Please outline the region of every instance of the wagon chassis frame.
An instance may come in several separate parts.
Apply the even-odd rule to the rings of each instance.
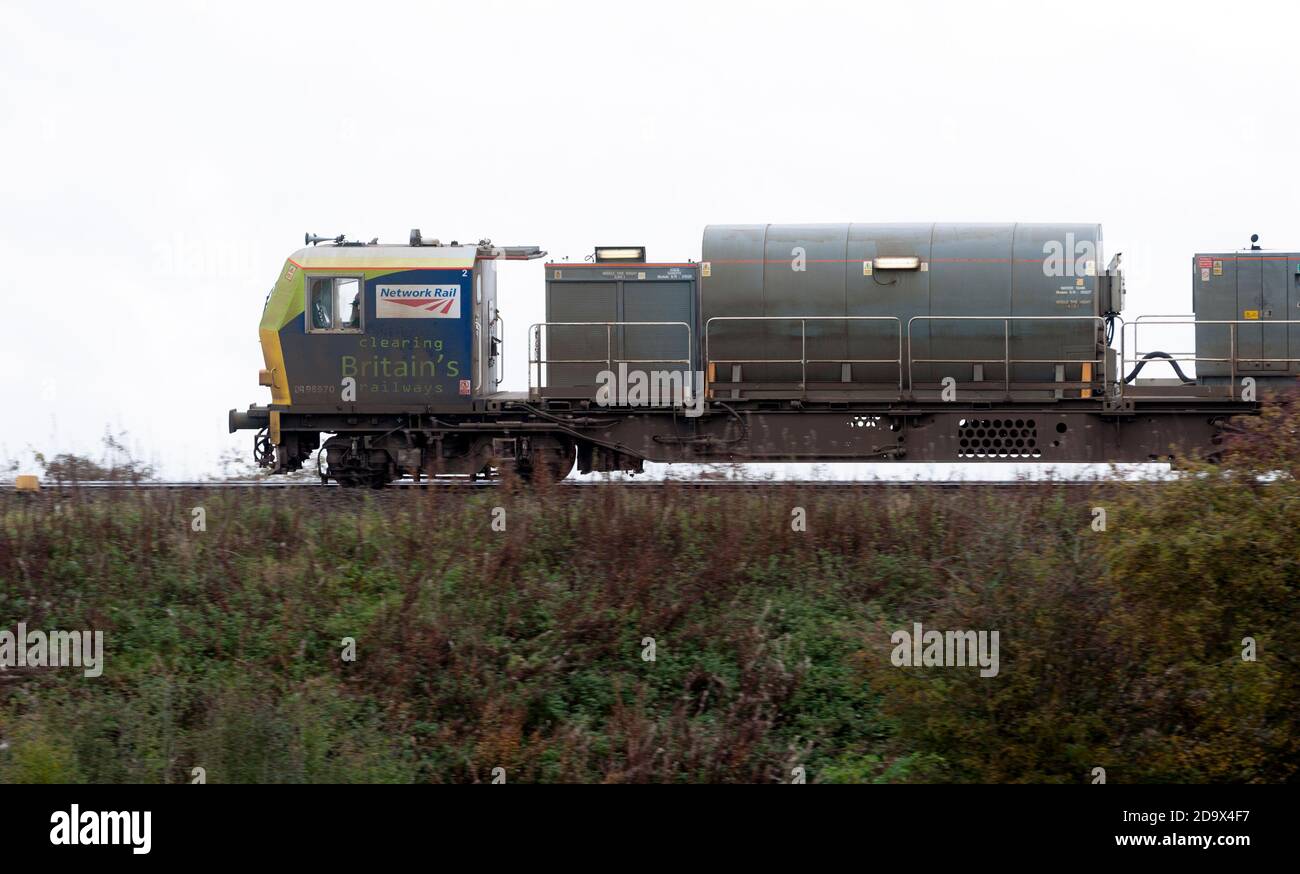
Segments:
[[[1259,404],[1214,396],[1199,397],[1188,387],[1185,399],[1145,398],[1132,391],[1120,407],[1104,406],[1101,398],[927,400],[780,400],[756,398],[707,402],[703,415],[692,419],[681,409],[597,406],[591,402],[500,398],[487,409],[473,412],[349,411],[309,411],[256,407],[241,415],[257,421],[278,412],[280,441],[276,448],[275,470],[282,472],[300,467],[325,434],[338,438],[361,438],[363,445],[383,452],[394,442],[426,453],[450,440],[485,447],[483,475],[526,461],[517,450],[541,439],[575,447],[580,471],[642,470],[644,462],[723,464],[749,462],[920,462],[1141,463],[1215,459],[1233,416],[1256,415]],[[435,476],[422,463],[395,466],[394,475]]]

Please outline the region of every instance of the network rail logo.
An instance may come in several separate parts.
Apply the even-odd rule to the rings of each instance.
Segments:
[[[461,313],[461,288],[457,285],[380,285],[377,289],[377,307],[376,314],[378,318],[437,318],[458,319]]]

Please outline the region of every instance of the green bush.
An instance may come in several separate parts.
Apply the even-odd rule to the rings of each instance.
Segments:
[[[1040,485],[1011,490],[699,490],[683,487],[360,493],[327,490],[77,493],[0,497],[0,620],[8,627],[105,630],[107,667],[98,679],[70,669],[11,669],[0,674],[0,781],[186,782],[202,766],[211,782],[488,781],[499,766],[511,781],[790,781],[797,767],[821,782],[984,781],[1084,782],[1097,766],[1114,782],[1293,780],[1296,776],[1298,699],[1294,655],[1300,496],[1296,408],[1278,403],[1225,448],[1223,463],[1162,484]],[[890,664],[890,632],[918,621],[933,629],[998,629],[1001,671],[991,679],[964,668],[900,669]],[[791,531],[790,508],[807,508],[808,532]],[[190,509],[205,507],[208,530],[192,532]],[[507,508],[507,532],[490,530],[495,505]],[[1095,506],[1107,507],[1107,531],[1089,528]],[[1258,644],[1257,661],[1240,659],[1246,636]],[[348,637],[356,639],[356,662],[340,657]],[[646,637],[655,638],[655,661],[641,658]]]

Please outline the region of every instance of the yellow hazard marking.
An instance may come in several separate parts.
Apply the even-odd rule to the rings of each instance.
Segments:
[[[278,331],[261,328],[259,333],[265,364],[270,376],[270,385],[273,403],[287,405],[292,403],[286,372],[284,356]]]

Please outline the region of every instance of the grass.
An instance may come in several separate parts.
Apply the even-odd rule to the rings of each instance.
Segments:
[[[210,782],[486,782],[502,767],[510,782],[788,782],[801,766],[810,782],[1089,782],[1092,768],[1106,767],[1108,782],[1276,782],[1296,779],[1298,694],[1295,658],[1300,486],[1290,473],[1260,485],[1238,465],[1159,485],[1072,487],[1043,483],[1012,492],[983,489],[808,491],[771,486],[736,490],[505,487],[487,493],[285,491],[67,493],[0,497],[0,622],[9,627],[105,630],[106,669],[93,680],[70,668],[0,670],[0,780],[10,782],[185,782],[201,766]],[[894,668],[889,634],[918,621],[936,629],[998,629],[1001,642],[999,676],[983,680],[975,668]],[[1094,506],[1107,507],[1107,531],[1091,530]],[[807,532],[791,530],[791,509],[806,508]],[[191,530],[194,506],[206,510],[207,531]],[[506,531],[491,528],[496,506],[506,508]],[[1257,660],[1240,658],[1246,637],[1256,640]],[[355,640],[356,661],[343,659],[346,637]]]

